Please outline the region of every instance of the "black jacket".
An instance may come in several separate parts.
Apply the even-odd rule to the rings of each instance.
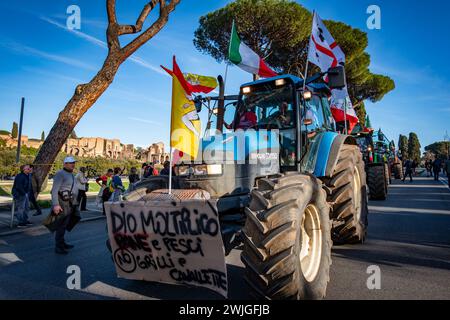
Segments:
[[[12,190],[12,194],[14,198],[20,197],[30,193],[32,191],[31,184],[30,176],[23,173],[19,173],[15,178]]]

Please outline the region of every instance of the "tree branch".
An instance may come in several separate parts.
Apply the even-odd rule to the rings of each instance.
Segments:
[[[108,24],[107,33],[106,31],[107,41],[108,47],[110,51],[116,51],[120,50],[120,43],[118,38],[117,25],[117,21],[115,0],[107,0],[107,6]]]
[[[171,0],[169,4],[166,5],[166,0],[157,0],[160,4],[160,15],[157,21],[156,21],[144,32],[122,49],[123,59],[125,59],[132,55],[135,51],[160,31],[165,24],[167,23],[169,15],[175,8],[179,4],[180,0]]]
[[[120,25],[118,28],[118,35],[120,36],[126,34],[133,34],[141,32],[144,23],[148,16],[154,8],[158,4],[159,0],[153,0],[144,6],[144,7],[135,24],[136,25]]]

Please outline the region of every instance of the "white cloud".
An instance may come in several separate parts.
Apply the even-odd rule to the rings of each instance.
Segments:
[[[57,78],[68,81],[78,83],[84,83],[85,81],[80,79],[68,76],[62,74],[58,74],[53,72],[49,72],[49,71],[37,68],[29,67],[26,66],[22,68],[25,71],[35,73],[46,76],[47,77]]]
[[[97,70],[94,66],[84,63],[78,60],[65,57],[60,55],[52,54],[15,42],[13,42],[6,44],[1,44],[6,48],[16,52],[20,54],[28,55],[43,58],[49,60],[66,64],[71,66],[80,68],[88,70]]]
[[[45,17],[40,17],[40,19],[57,27],[65,30],[65,31],[73,33],[76,36],[104,49],[108,49],[107,43],[97,38],[80,31],[76,30],[70,30],[64,25],[52,19]],[[155,72],[161,75],[167,76],[169,75],[159,67],[153,65],[137,55],[134,55],[129,58],[129,60],[138,65]]]
[[[129,120],[140,122],[148,124],[156,125],[157,126],[161,126],[161,123],[158,123],[158,122],[145,119],[133,117],[128,117]]]

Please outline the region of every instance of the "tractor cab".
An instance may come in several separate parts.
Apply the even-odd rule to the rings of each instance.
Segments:
[[[330,90],[327,85],[318,83],[309,83],[303,90],[303,79],[290,75],[285,75],[256,81],[241,85],[239,99],[233,121],[229,124],[225,123],[226,129],[238,130],[275,131],[279,134],[280,152],[280,164],[281,172],[298,170],[298,166],[309,143],[322,131],[334,131],[335,125],[329,107]]]

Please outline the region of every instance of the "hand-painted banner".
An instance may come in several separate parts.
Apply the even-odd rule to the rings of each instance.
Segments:
[[[105,203],[108,228],[108,234],[111,245],[113,258],[118,276],[122,278],[176,284],[184,284],[209,288],[227,297],[227,277],[224,250],[217,211],[215,202],[211,200],[196,200],[191,199],[179,201],[142,201],[114,203]]]

